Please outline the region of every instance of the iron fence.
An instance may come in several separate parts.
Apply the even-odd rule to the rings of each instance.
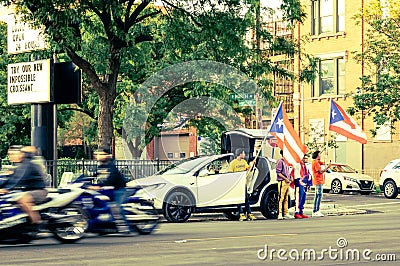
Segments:
[[[98,163],[96,160],[90,160],[70,159],[66,160],[60,159],[62,160],[50,160],[46,161],[46,165],[47,173],[51,175],[50,179],[51,179],[50,185],[54,187],[54,183],[58,185],[63,174],[63,173],[70,172],[77,176],[83,174],[87,176],[93,176],[97,169]],[[124,175],[128,180],[132,180],[141,178],[152,175],[165,168],[171,164],[177,162],[177,160],[148,160],[135,159],[131,160],[116,160],[115,162],[116,166]],[[3,160],[2,163],[3,166],[10,164],[8,160]]]

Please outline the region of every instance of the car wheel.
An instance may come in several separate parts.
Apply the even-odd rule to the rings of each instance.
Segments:
[[[370,195],[371,193],[371,191],[360,191],[360,194],[363,195]]]
[[[385,197],[389,199],[393,199],[397,197],[398,195],[398,191],[397,186],[395,182],[391,180],[389,180],[384,183],[384,193]]]
[[[228,219],[234,221],[238,221],[240,216],[239,217],[239,213],[238,211],[234,212],[230,211],[227,211],[223,212],[223,215]]]
[[[274,189],[271,189],[266,193],[261,202],[260,210],[264,217],[268,218],[269,219],[276,219],[278,215],[278,191]]]
[[[187,193],[179,191],[175,191],[170,194],[166,199],[163,212],[165,218],[169,221],[178,223],[187,221],[191,217],[193,205],[191,197]]]
[[[340,180],[336,179],[334,179],[331,184],[331,193],[335,194],[339,194],[343,193],[341,181],[340,183]]]

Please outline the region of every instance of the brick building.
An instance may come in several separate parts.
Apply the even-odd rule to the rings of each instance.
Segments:
[[[354,58],[354,51],[360,52],[364,49],[366,26],[363,22],[357,25],[353,17],[360,12],[361,8],[369,2],[368,0],[301,0],[302,4],[307,15],[306,19],[303,24],[299,24],[292,32],[292,38],[298,41],[304,51],[316,57],[320,58],[319,69],[322,74],[315,80],[314,84],[300,84],[296,82],[285,83],[280,80],[275,80],[275,95],[285,100],[289,117],[293,119],[294,126],[305,142],[314,136],[310,130],[311,126],[322,133],[328,134],[330,98],[334,100],[345,109],[353,105],[352,94],[361,92],[356,91],[356,87],[361,87],[361,76],[368,71],[364,64],[357,62]],[[362,114],[358,114],[353,117],[367,134],[368,142],[365,146],[338,135],[336,140],[339,147],[329,151],[328,157],[333,161],[347,163],[357,169],[361,169],[378,179],[380,169],[384,167],[390,159],[399,158],[400,139],[398,130],[394,135],[390,135],[390,127],[382,126],[375,137],[369,132],[376,127],[371,117],[362,118]],[[299,73],[303,64],[300,57],[294,58],[292,69],[294,73]],[[279,28],[277,22],[273,22],[272,29]],[[395,123],[395,128],[400,130],[399,123]],[[307,42],[300,41],[307,37]],[[320,142],[324,142],[324,138],[320,138]]]

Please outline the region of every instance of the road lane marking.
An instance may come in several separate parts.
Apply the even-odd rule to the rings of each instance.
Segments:
[[[218,240],[229,239],[248,238],[266,237],[285,236],[295,236],[299,234],[263,234],[261,235],[256,235],[238,236],[233,236],[221,237],[203,238],[190,238],[182,240],[183,239],[174,241],[176,242],[177,241],[185,241],[183,240],[190,241],[207,241]]]

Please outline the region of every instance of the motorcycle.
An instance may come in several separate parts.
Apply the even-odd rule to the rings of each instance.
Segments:
[[[6,194],[0,195],[0,243],[5,244],[26,244],[39,237],[41,232],[50,232],[54,238],[63,243],[74,243],[83,238],[88,226],[88,220],[83,210],[78,206],[70,204],[85,191],[76,187],[75,189],[50,189],[47,197],[44,202],[33,207],[41,215],[42,223],[39,225],[31,223],[27,214],[20,209],[17,202],[22,195],[28,192],[20,191],[12,191]]]
[[[113,206],[113,187],[103,187],[99,190],[94,190],[86,189],[84,193],[74,201],[74,205],[81,207],[87,214],[89,221],[87,232],[96,233],[103,235],[115,233],[118,233],[116,216],[115,211],[112,210]],[[121,205],[124,218],[126,224],[130,232],[137,232],[142,235],[146,235],[152,233],[159,223],[160,216],[154,206],[153,202],[135,195],[140,190],[144,187],[127,187],[124,201]],[[72,182],[69,186],[85,188],[93,183],[94,178],[89,177],[85,177],[82,175]]]

